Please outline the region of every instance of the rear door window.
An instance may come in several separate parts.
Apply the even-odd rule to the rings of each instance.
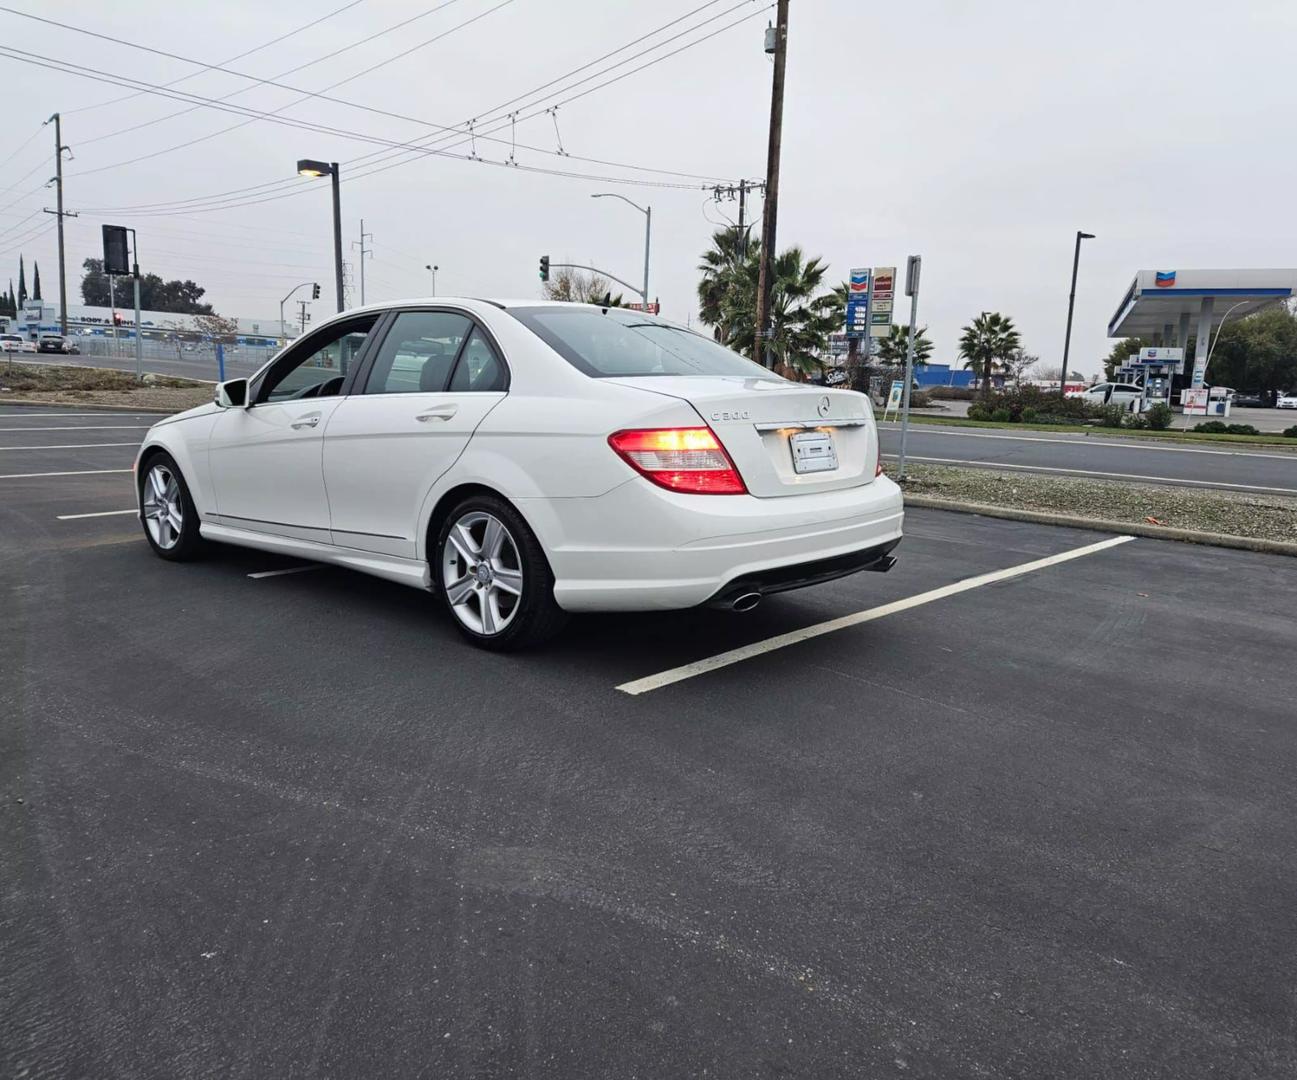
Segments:
[[[365,386],[365,394],[439,392],[445,390],[461,347],[474,325],[465,314],[446,311],[408,311],[398,314],[379,349]]]

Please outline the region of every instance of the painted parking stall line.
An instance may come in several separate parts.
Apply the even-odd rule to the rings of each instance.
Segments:
[[[1122,535],[1019,565],[969,578],[897,601],[783,634],[662,672],[618,685],[615,689],[631,695],[639,695],[814,638],[859,625],[998,582],[1014,579],[1048,567],[1091,555],[1133,541],[1134,536]]]
[[[64,521],[77,520],[137,514],[139,512],[134,508],[129,509],[62,515],[57,515],[56,520]]]
[[[311,571],[319,570],[324,568],[324,564],[314,564],[310,565],[293,567],[277,570],[249,573],[247,576],[252,579],[261,579],[294,574]]]
[[[81,425],[37,426],[0,427],[0,432],[68,431],[97,430],[140,430],[145,431],[154,425],[142,424],[134,424],[132,425]]]
[[[0,452],[19,451],[66,450],[74,450],[96,448],[138,447],[140,443],[134,442],[118,442],[112,443],[68,444],[29,446],[0,446]]]
[[[134,472],[132,468],[124,469],[99,469],[7,474],[0,474],[0,480],[76,476],[112,474],[129,474]]]

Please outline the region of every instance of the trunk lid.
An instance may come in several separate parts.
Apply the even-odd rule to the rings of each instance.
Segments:
[[[852,391],[767,380],[724,376],[648,376],[611,378],[607,381],[688,402],[709,425],[732,459],[750,493],[758,497],[779,497],[859,486],[874,481],[879,447],[871,406],[864,395]],[[804,471],[798,471],[794,458],[795,448],[801,457]]]

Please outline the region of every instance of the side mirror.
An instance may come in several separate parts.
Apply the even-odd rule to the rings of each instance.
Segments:
[[[215,395],[215,403],[222,408],[240,408],[247,407],[249,384],[247,379],[241,378],[217,384]]]

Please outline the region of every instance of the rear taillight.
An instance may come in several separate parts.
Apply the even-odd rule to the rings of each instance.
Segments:
[[[706,427],[622,430],[609,436],[608,443],[620,457],[648,479],[666,489],[679,492],[706,494],[746,494],[746,488],[736,468],[710,428]]]

